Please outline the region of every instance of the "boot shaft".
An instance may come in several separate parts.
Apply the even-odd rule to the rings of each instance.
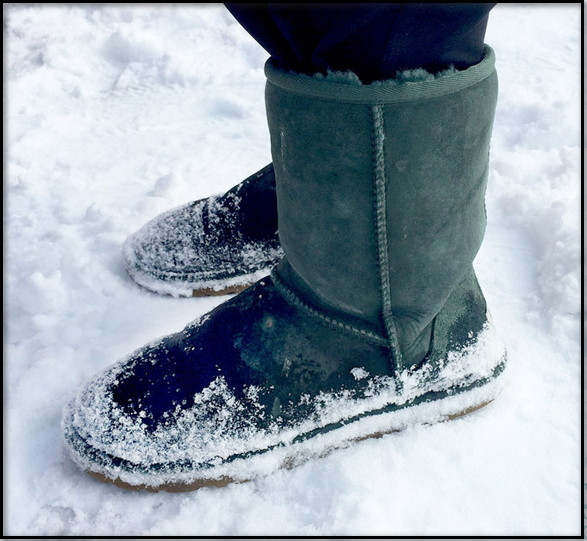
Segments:
[[[457,285],[472,271],[471,265],[483,238],[486,223],[484,202],[490,141],[497,94],[493,51],[487,46],[483,62],[464,71],[425,77],[422,81],[387,81],[364,86],[349,77],[312,77],[283,71],[269,61],[267,65],[266,102],[277,188],[279,233],[285,256],[279,272],[286,283],[320,309],[353,321],[388,338],[396,357],[404,356],[408,365],[428,352],[432,323]]]

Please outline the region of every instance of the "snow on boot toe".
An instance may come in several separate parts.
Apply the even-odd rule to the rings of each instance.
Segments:
[[[273,166],[268,165],[222,196],[214,196],[187,204],[166,212],[156,217],[127,239],[123,247],[123,255],[128,273],[140,285],[158,293],[176,296],[200,296],[238,292],[267,274],[283,255],[277,235]]]

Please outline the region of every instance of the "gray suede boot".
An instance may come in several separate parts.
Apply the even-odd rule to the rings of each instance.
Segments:
[[[486,223],[484,202],[490,140],[497,90],[493,51],[488,47],[481,63],[464,71],[363,85],[346,76],[312,77],[282,70],[270,61],[267,65],[266,101],[277,190],[279,232],[285,256],[273,273],[175,334],[143,347],[87,384],[65,410],[63,429],[72,458],[93,476],[125,486],[144,486],[157,489],[184,490],[250,479],[308,459],[363,438],[401,429],[411,424],[443,421],[478,409],[497,397],[506,360],[503,346],[494,333],[472,264],[482,239]]]
[[[128,237],[123,246],[123,257],[127,272],[138,284],[156,293],[177,296],[196,296],[219,295],[239,292],[269,273],[283,255],[277,233],[277,213],[273,165],[269,164],[224,194],[201,199],[168,211],[152,219],[139,230]]]

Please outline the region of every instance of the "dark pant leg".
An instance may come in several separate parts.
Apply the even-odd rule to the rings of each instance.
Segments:
[[[238,21],[272,57],[288,68],[305,73],[352,70],[366,83],[393,77],[398,70],[422,68],[435,72],[452,65],[461,70],[479,62],[483,54],[483,43],[490,10],[494,7],[494,3],[462,4],[299,4],[230,4],[224,4]]]

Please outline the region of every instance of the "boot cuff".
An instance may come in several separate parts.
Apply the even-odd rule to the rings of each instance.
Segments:
[[[452,71],[431,80],[415,81],[409,81],[392,79],[365,84],[360,83],[357,77],[350,77],[346,80],[333,81],[323,77],[316,77],[283,69],[277,66],[276,62],[270,58],[265,65],[265,74],[269,83],[291,92],[315,98],[349,103],[368,104],[389,104],[433,98],[456,92],[480,82],[493,74],[495,70],[495,54],[491,47],[485,45],[484,55],[481,62],[462,71]]]

